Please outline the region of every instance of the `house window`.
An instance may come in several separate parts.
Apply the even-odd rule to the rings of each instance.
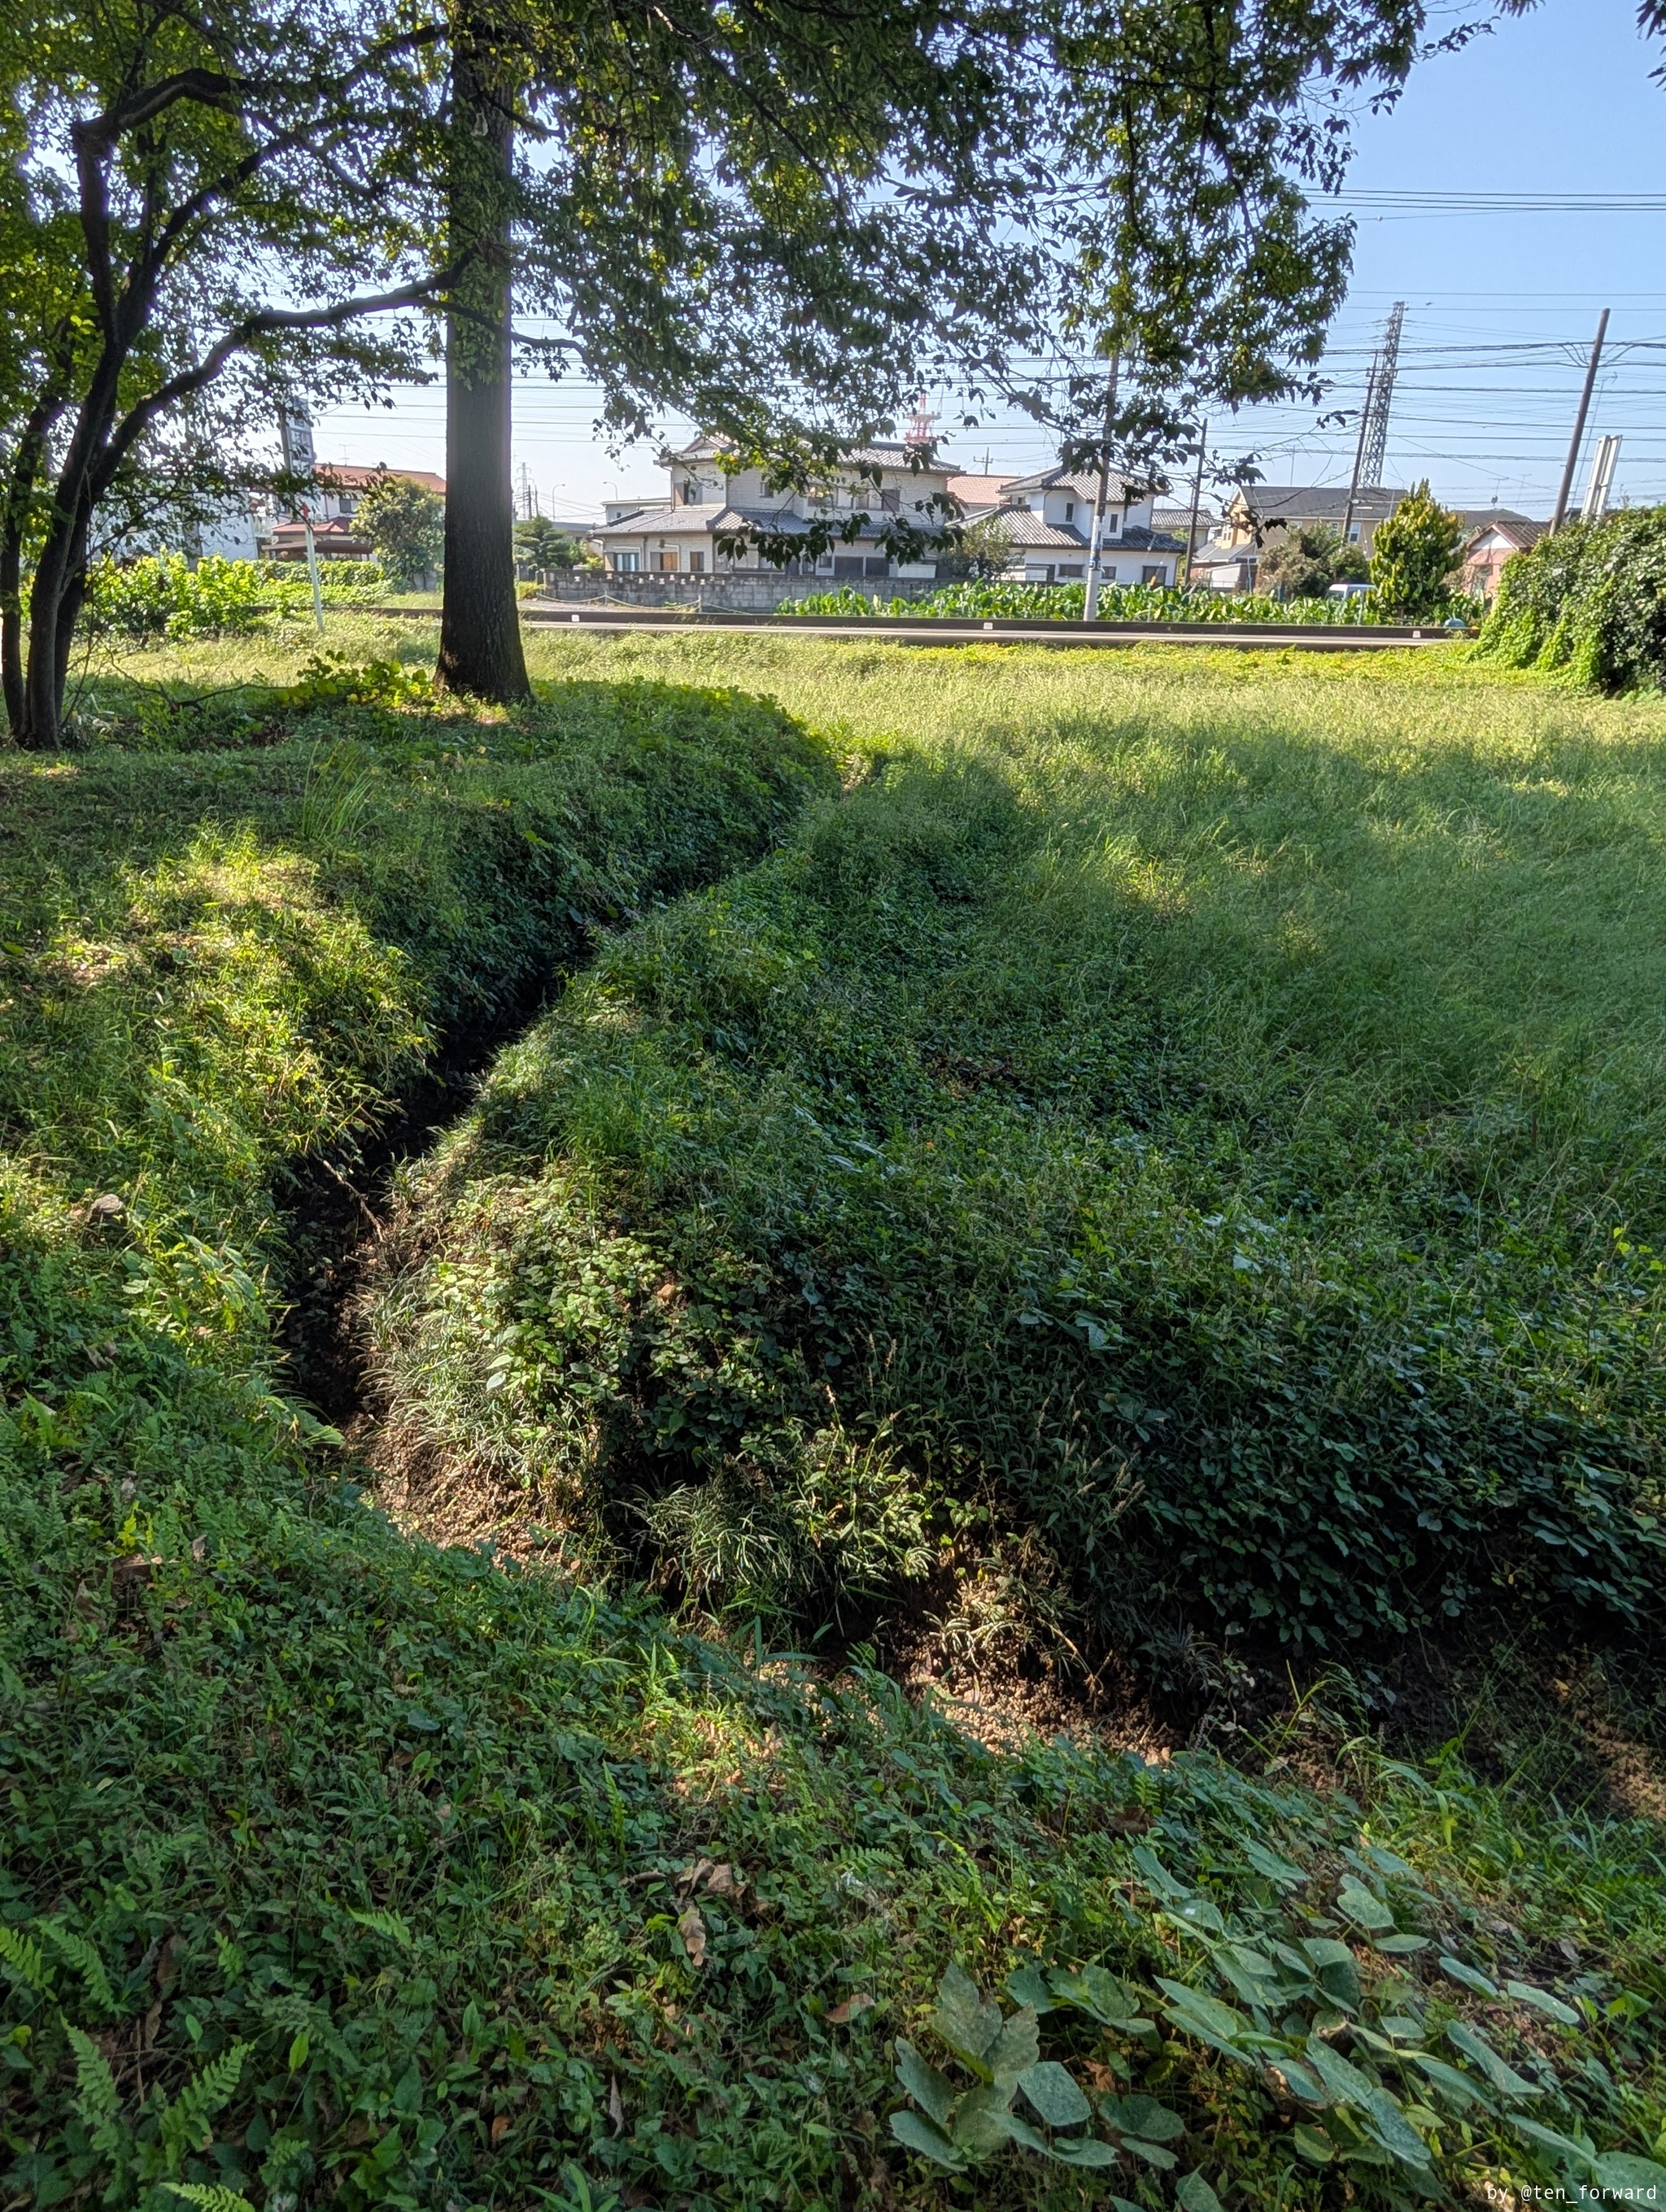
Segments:
[[[1083,563],[1060,564],[1056,569],[1059,580],[1079,580],[1082,579],[1085,572]]]
[[[860,556],[835,556],[833,561],[833,573],[836,577],[859,578],[864,574],[864,562]]]
[[[675,571],[678,565],[678,556],[674,549],[669,550],[661,547],[657,553],[656,566],[661,571]]]
[[[616,553],[614,556],[614,565],[618,573],[635,574],[640,568],[641,555],[635,551]]]
[[[1073,501],[1067,501],[1064,509],[1064,520],[1067,524],[1073,522],[1075,513],[1075,505]]]
[[[691,550],[689,556],[689,568],[691,573],[702,573],[705,568],[705,556],[702,550]]]
[[[1166,580],[1165,568],[1163,563],[1141,565],[1140,578],[1141,585],[1164,585]]]
[[[1361,538],[1363,526],[1357,522],[1350,525],[1348,531],[1348,541],[1352,544],[1359,544]]]
[[[865,574],[869,577],[882,577],[889,575],[891,568],[890,559],[885,556],[873,556],[865,557],[864,565]]]
[[[704,486],[698,480],[690,480],[682,486],[682,501],[684,505],[701,505],[703,501]]]
[[[882,489],[879,495],[879,505],[882,512],[895,514],[901,512],[901,495],[899,488]]]

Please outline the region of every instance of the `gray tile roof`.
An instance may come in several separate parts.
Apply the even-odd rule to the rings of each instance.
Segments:
[[[707,537],[720,530],[733,531],[748,527],[769,528],[785,534],[803,534],[809,526],[792,510],[745,509],[727,506],[680,506],[647,510],[593,530],[590,535],[598,540],[679,536]]]
[[[1348,508],[1348,486],[1278,486],[1258,483],[1237,487],[1237,494],[1254,518],[1264,524],[1284,520],[1341,523]],[[1362,486],[1353,497],[1354,519],[1372,521],[1385,520],[1408,495],[1402,489]]]
[[[1094,503],[1097,500],[1099,480],[1097,469],[1067,472],[1061,464],[1029,476],[1009,480],[1005,489],[1007,497],[1034,491],[1064,490]],[[1145,495],[1141,489],[1113,470],[1109,476],[1108,503],[1119,506]]]

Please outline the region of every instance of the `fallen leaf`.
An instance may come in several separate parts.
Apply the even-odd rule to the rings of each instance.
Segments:
[[[623,2133],[625,2124],[624,2108],[616,2077],[611,2077],[607,2109],[616,2136]]]
[[[697,1970],[702,1966],[706,1949],[707,1934],[705,1924],[697,1907],[690,1903],[678,1917],[677,1926],[686,1949],[691,1966]]]
[[[91,1200],[87,1208],[87,1218],[90,1223],[100,1223],[118,1218],[125,1212],[125,1201],[115,1193],[105,1193]]]
[[[705,1876],[712,1872],[714,1863],[703,1856],[696,1859],[683,1869],[676,1878],[678,1887],[690,1891],[698,1886]]]
[[[153,2048],[161,2020],[163,2009],[162,2001],[159,1998],[149,2009],[143,2018],[142,2041],[142,2049],[148,2051]]]
[[[155,1966],[155,1977],[158,1990],[165,1994],[178,1977],[177,1954],[181,1947],[181,1938],[177,1933],[169,1936],[161,1947]]]
[[[860,1991],[827,2012],[825,2018],[830,2023],[843,2025],[874,2007],[876,2001],[872,1995]]]
[[[205,1556],[207,1547],[207,1540],[205,1535],[200,1534],[192,1540],[190,1549],[193,1559],[200,1563]]]
[[[737,1897],[746,1885],[732,1863],[720,1863],[711,1868],[703,1886],[708,1894],[724,1897]]]
[[[491,2144],[495,2148],[508,2132],[511,2124],[509,2114],[501,2112],[493,2118],[489,2133]]]

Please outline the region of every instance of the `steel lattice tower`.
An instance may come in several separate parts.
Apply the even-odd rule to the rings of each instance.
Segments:
[[[1388,424],[1397,368],[1397,356],[1405,309],[1403,301],[1396,301],[1392,307],[1374,367],[1359,477],[1361,487],[1381,488],[1385,470]]]

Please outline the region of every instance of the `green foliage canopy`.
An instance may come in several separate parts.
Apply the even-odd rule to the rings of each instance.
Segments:
[[[1371,567],[1371,610],[1382,621],[1404,623],[1438,620],[1451,607],[1465,533],[1460,516],[1443,508],[1432,497],[1427,479],[1423,479],[1375,533]]]
[[[1496,600],[1481,632],[1482,652],[1507,665],[1564,672],[1581,684],[1608,692],[1658,688],[1666,681],[1666,506],[1615,514],[1594,525],[1576,522],[1512,557],[1504,569]]]
[[[392,581],[407,589],[439,568],[444,537],[444,502],[435,492],[406,477],[383,471],[364,493],[355,516],[356,525],[372,545]]]
[[[1340,531],[1323,525],[1298,526],[1283,532],[1259,557],[1256,582],[1263,591],[1277,591],[1292,599],[1322,598],[1335,582],[1365,580],[1369,564],[1358,548],[1345,544]]]

